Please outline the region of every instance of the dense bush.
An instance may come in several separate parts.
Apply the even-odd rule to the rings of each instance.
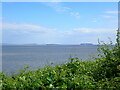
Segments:
[[[118,69],[120,66],[120,32],[118,29],[117,34],[116,45],[113,45],[112,42],[108,45],[107,46],[104,42],[103,44],[105,45],[100,45],[99,43],[100,47],[99,45],[98,51],[100,52],[99,56],[101,57],[97,58],[96,57],[97,67],[94,71],[93,73],[93,77],[97,80],[99,80],[105,78],[109,78],[118,77],[120,72],[120,70]]]
[[[84,88],[88,89],[93,88],[113,88],[115,89],[120,88],[120,38],[120,32],[118,29],[117,34],[116,44],[114,46],[111,42],[108,46],[108,44],[100,45],[99,46],[98,50],[100,53],[98,58],[93,58],[95,59],[94,61],[88,60],[83,60],[85,61],[80,60],[76,57],[74,57],[70,58],[70,62],[68,63],[63,64],[59,65],[47,66],[43,68],[37,68],[39,69],[32,71],[33,70],[29,70],[29,66],[27,66],[18,73],[10,76],[11,75],[6,75],[6,74],[2,72],[0,75],[1,75],[1,82],[0,86],[3,90],[6,89],[32,89],[51,88],[66,88],[70,89],[79,88]]]

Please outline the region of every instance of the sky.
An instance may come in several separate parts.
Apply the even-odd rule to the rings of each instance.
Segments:
[[[2,36],[2,41],[3,43],[16,44],[34,44],[32,43],[39,44],[71,44],[90,43],[97,44],[99,39],[100,41],[109,42],[109,37],[114,43],[115,41],[116,35],[116,31],[118,27],[118,3],[116,2],[3,2],[2,5],[2,27],[3,31]],[[1,21],[1,16],[0,19]]]

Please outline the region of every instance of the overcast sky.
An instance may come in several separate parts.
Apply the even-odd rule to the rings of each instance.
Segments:
[[[116,32],[118,25],[118,16],[117,12],[118,8],[118,3],[116,2],[65,2],[16,2],[18,3],[12,2],[3,2],[2,5],[3,35],[3,43],[18,44],[27,44],[31,43],[42,44],[73,44],[88,43],[92,43],[97,44],[98,40],[98,38],[102,41],[108,42],[109,41],[108,37],[110,37],[113,42],[115,42]]]

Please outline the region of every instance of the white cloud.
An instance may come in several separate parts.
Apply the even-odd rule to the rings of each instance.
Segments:
[[[100,33],[113,32],[117,29],[113,28],[75,28],[71,30],[68,30],[64,31],[66,30],[62,31],[57,30],[54,28],[50,28],[43,26],[31,24],[25,23],[1,23],[3,24],[2,28],[4,29],[2,30],[12,31],[21,32],[25,33],[23,32],[34,33],[32,32],[42,33],[56,33],[54,32],[59,33],[61,33],[70,34],[68,35],[77,33],[79,32],[82,33]]]
[[[83,33],[115,33],[115,30],[117,29],[111,28],[76,28],[75,27],[74,32]]]
[[[32,32],[41,33],[45,33],[49,31],[55,30],[56,29],[52,29],[42,26],[36,25],[25,23],[3,23],[3,30],[7,30],[11,31],[9,30],[16,32],[17,32],[21,33],[19,32],[24,33],[34,33]]]
[[[43,3],[46,5],[52,8],[57,12],[59,13],[68,12],[66,11],[70,10],[70,8],[63,6],[58,2],[51,2],[47,3]]]
[[[79,19],[80,17],[80,13],[78,12],[70,12],[71,16],[73,16]]]
[[[80,13],[78,12],[72,11],[72,9],[68,7],[64,6],[59,2],[50,2],[48,3],[43,3],[46,5],[54,9],[56,12],[61,13],[66,13],[70,15],[71,16],[73,16],[78,19],[80,18]]]
[[[104,18],[113,18],[117,17],[116,14],[117,16],[119,12],[116,10],[111,10],[103,12],[106,14],[102,15],[99,16],[102,16]]]
[[[112,18],[114,16],[106,15],[101,15],[102,17],[107,18]]]
[[[71,44],[78,44],[82,42],[90,42],[94,43],[96,42],[97,44],[97,39],[100,38],[102,39],[100,40],[104,40],[105,36],[106,38],[111,35],[115,35],[116,31],[116,29],[112,28],[75,28],[71,30],[66,30],[62,31],[61,29],[61,31],[53,28],[49,28],[44,26],[36,25],[25,23],[3,23],[3,41],[9,42],[20,43],[20,42],[23,43],[32,43],[32,42],[36,43],[40,43],[44,44],[49,43],[54,43]],[[113,36],[112,37],[113,38]]]
[[[117,14],[119,12],[117,11],[106,11],[105,13],[113,14]]]

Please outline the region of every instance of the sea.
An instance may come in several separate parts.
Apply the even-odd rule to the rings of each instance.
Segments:
[[[98,46],[96,45],[3,45],[2,48],[2,71],[6,73],[14,73],[18,72],[21,68],[23,68],[27,65],[31,67],[38,67],[42,68],[46,66],[44,65],[50,65],[50,63],[63,64],[61,63],[69,62],[69,58],[76,57],[78,57],[80,61],[81,60],[86,60],[92,56],[97,57],[98,52],[97,51]]]

